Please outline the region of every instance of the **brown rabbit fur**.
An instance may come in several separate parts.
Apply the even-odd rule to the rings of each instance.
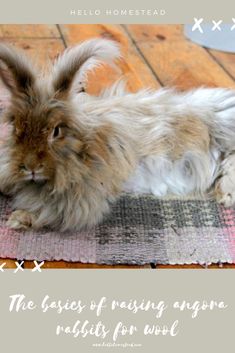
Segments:
[[[50,82],[41,80],[37,83],[35,70],[29,66],[27,60],[22,54],[7,46],[1,46],[0,51],[1,68],[0,73],[3,81],[12,94],[11,103],[3,118],[12,126],[11,137],[5,144],[1,159],[0,189],[14,195],[14,208],[18,209],[13,213],[8,223],[11,227],[20,228],[49,226],[63,230],[95,225],[109,209],[109,203],[120,193],[123,183],[127,178],[136,162],[130,143],[122,132],[122,137],[110,124],[101,122],[98,126],[87,125],[84,119],[79,120],[71,105],[69,97],[74,77],[85,61],[91,59],[105,59],[106,50],[111,58],[120,55],[115,45],[110,45],[113,53],[109,53],[110,44],[103,40],[93,40],[82,44],[76,54],[68,51],[56,62],[59,69],[55,69]],[[96,62],[91,62],[92,68]],[[63,62],[66,56],[65,65]]]

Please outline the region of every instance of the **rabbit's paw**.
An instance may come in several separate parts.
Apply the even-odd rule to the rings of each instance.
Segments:
[[[223,190],[223,188],[219,187],[221,188],[217,188],[216,197],[217,201],[222,204],[226,207],[231,207],[235,205],[235,191],[233,192]]]
[[[220,203],[224,204],[226,207],[230,207],[235,205],[235,154],[234,154],[230,156],[224,161],[224,162],[222,166],[222,174],[221,178],[217,181],[215,189],[217,201]]]
[[[35,217],[30,212],[23,210],[17,210],[13,212],[12,213],[7,222],[7,226],[13,229],[23,229],[25,230],[31,228],[33,225],[34,219]]]

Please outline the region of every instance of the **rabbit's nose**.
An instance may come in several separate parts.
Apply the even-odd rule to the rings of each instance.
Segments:
[[[40,164],[36,166],[24,164],[21,164],[20,167],[21,170],[26,172],[31,173],[34,175],[35,173],[39,171],[43,168],[43,164]]]

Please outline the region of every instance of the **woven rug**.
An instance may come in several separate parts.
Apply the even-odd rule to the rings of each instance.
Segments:
[[[198,200],[160,200],[150,195],[124,195],[113,207],[111,215],[101,224],[88,232],[77,232],[62,234],[46,230],[38,232],[32,231],[22,232],[12,230],[6,227],[6,221],[11,211],[9,199],[0,194],[0,258],[12,258],[20,260],[55,260],[76,261],[88,263],[117,264],[142,264],[149,263],[174,264],[190,264],[195,263],[206,264],[222,262],[235,263],[235,210],[223,208],[214,201]],[[0,93],[0,112],[7,105],[8,97]],[[6,137],[7,129],[0,126],[0,141]]]
[[[222,262],[235,263],[235,210],[223,208],[214,201],[196,200],[181,201],[177,200],[159,200],[150,195],[133,196],[135,195],[123,195],[113,207],[112,214],[101,224],[88,232],[76,232],[61,234],[46,230],[40,232],[30,231],[15,231],[6,227],[5,223],[10,211],[10,200],[2,196],[0,198],[0,257],[30,260],[54,260],[77,261],[88,263],[119,264],[143,264],[147,263],[176,264],[190,264],[195,263],[206,264]]]

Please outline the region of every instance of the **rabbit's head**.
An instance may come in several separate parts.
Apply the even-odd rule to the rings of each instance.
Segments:
[[[61,186],[66,183],[65,176],[69,174],[73,180],[74,166],[69,163],[79,166],[82,162],[82,168],[86,167],[85,156],[85,151],[87,147],[86,135],[79,123],[79,119],[74,112],[71,100],[74,94],[78,94],[78,89],[87,72],[102,61],[111,62],[120,55],[117,45],[110,41],[102,39],[95,39],[84,42],[75,47],[66,50],[54,63],[48,75],[41,76],[23,53],[11,47],[4,45],[0,45],[0,77],[11,95],[9,106],[5,113],[5,118],[12,128],[9,140],[10,166],[12,183],[55,183],[55,179]]]

